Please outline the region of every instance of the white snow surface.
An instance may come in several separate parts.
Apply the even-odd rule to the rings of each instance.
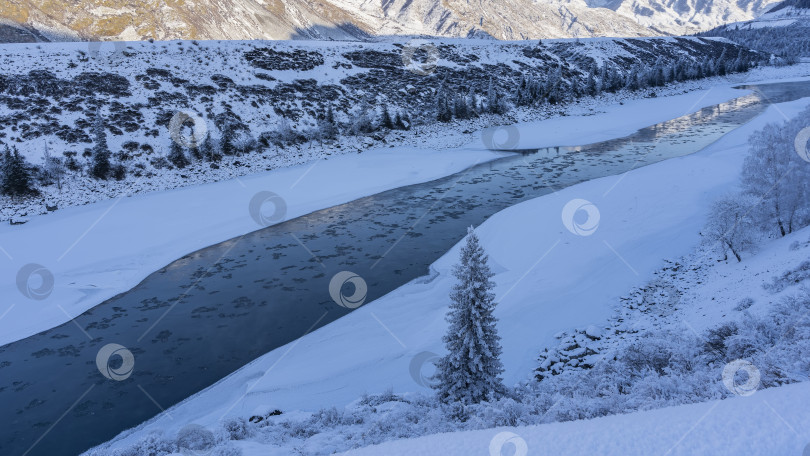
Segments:
[[[494,268],[498,306],[496,311],[503,346],[504,380],[510,385],[529,377],[541,348],[553,345],[554,334],[570,328],[605,324],[623,293],[646,282],[665,259],[686,255],[698,244],[709,206],[720,195],[736,187],[750,132],[796,114],[810,104],[809,99],[773,106],[745,127],[733,131],[699,153],[632,170],[626,174],[593,180],[500,211],[476,229]],[[115,448],[131,444],[150,431],[160,430],[171,434],[190,422],[214,427],[226,416],[246,417],[277,408],[285,411],[314,410],[332,405],[345,406],[365,393],[377,393],[390,388],[397,393],[423,390],[409,375],[409,361],[423,350],[442,354],[448,296],[454,280],[449,272],[458,255],[458,245],[432,265],[432,278],[413,281],[343,318],[264,355],[209,388],[137,428],[123,433],[109,444]],[[637,418],[615,417],[603,422],[604,451],[621,451],[632,436],[662,432],[655,451],[639,442],[640,454],[667,452],[666,442],[675,443],[713,403],[679,408],[670,424],[661,410]],[[717,89],[697,98],[653,99],[625,105],[623,114],[585,119],[590,128],[576,133],[578,139],[598,137],[597,131],[619,118],[632,122],[652,119],[679,104],[710,104],[707,99],[728,89]],[[562,206],[576,198],[588,200],[600,209],[600,223],[591,236],[578,236],[566,230],[561,220]],[[562,453],[575,454],[579,444],[572,423],[543,427],[537,439],[556,431],[572,433],[571,443],[560,442]],[[785,440],[771,427],[762,435],[799,449],[798,440]],[[247,442],[242,449],[272,454],[280,449]],[[736,423],[774,413],[766,409],[758,415],[744,414],[734,418]],[[471,451],[464,445],[458,454],[486,454],[486,444]],[[677,454],[695,454],[695,446],[676,447]],[[482,431],[473,440],[490,439],[495,431]],[[544,128],[542,124],[521,127],[526,134]],[[703,430],[693,436],[695,443],[709,439]],[[624,424],[639,424],[621,434],[616,430]],[[583,439],[582,443],[598,444],[599,439]],[[792,391],[809,392],[803,384]],[[390,454],[369,449],[367,454]],[[544,448],[532,440],[533,449]],[[757,448],[768,448],[765,439]],[[591,430],[601,424],[585,424]]]
[[[496,435],[506,432],[514,434],[525,443],[528,455],[588,455],[615,456],[650,455],[797,455],[808,454],[805,448],[810,447],[810,434],[806,431],[810,425],[810,409],[805,405],[810,398],[810,382],[796,384],[759,391],[748,397],[736,397],[719,401],[671,407],[656,410],[578,421],[512,428],[501,428],[445,434],[436,434],[419,438],[393,441],[343,453],[347,456],[475,455],[498,454],[490,452],[491,444]],[[259,446],[243,445],[244,456],[267,455]],[[503,454],[507,454],[509,445],[503,445]]]
[[[438,152],[410,146],[367,151],[360,155],[347,155],[220,182],[109,200],[80,207],[72,207],[34,218],[22,226],[0,226],[0,255],[8,260],[0,263],[0,295],[7,297],[0,305],[0,346],[59,325],[110,298],[132,288],[154,271],[189,253],[261,228],[248,213],[249,200],[259,191],[273,191],[286,200],[288,219],[392,188],[427,181],[458,172],[476,163],[497,158],[501,154],[484,150],[479,134],[471,134],[465,146]],[[641,128],[690,113],[747,93],[722,85],[677,96],[632,100],[592,115],[570,116],[519,124],[520,147],[543,147],[584,144],[625,136]],[[46,300],[31,301],[17,291],[16,275],[22,267],[31,263],[42,265],[53,273],[56,285]]]

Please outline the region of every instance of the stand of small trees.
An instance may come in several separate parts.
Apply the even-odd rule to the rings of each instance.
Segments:
[[[711,241],[715,242],[724,255],[729,250],[738,261],[742,261],[742,253],[753,247],[758,237],[784,236],[810,224],[810,174],[810,158],[807,153],[808,144],[797,144],[800,133],[810,122],[810,108],[783,125],[769,124],[749,138],[750,152],[744,161],[740,182],[741,192],[723,197],[715,203],[703,234]]]
[[[5,145],[0,164],[0,194],[12,197],[12,199],[36,195],[40,192],[33,185],[32,175],[28,165],[25,160],[16,148],[11,149]]]
[[[781,64],[790,65],[798,62],[798,57],[810,57],[810,27],[806,25],[807,18],[798,18],[796,23],[786,26],[752,28],[736,26],[732,28],[725,25],[698,35],[703,36],[722,37],[750,48],[767,52],[776,56],[775,64]]]

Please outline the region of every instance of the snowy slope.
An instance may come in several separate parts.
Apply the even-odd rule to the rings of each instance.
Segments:
[[[626,17],[635,19],[639,24],[667,33],[680,34],[689,34],[710,29],[727,23],[753,19],[765,12],[769,6],[773,5],[777,1],[767,0],[721,0],[703,1],[697,0],[679,1],[637,0],[594,0],[599,3],[603,2],[620,14]]]
[[[720,194],[735,186],[751,131],[805,109],[810,99],[774,106],[746,127],[733,132],[699,153],[634,170],[624,175],[594,180],[512,207],[495,215],[477,229],[496,271],[499,327],[504,349],[505,380],[509,385],[526,378],[533,369],[539,348],[552,344],[554,334],[564,329],[604,323],[618,300],[628,290],[649,280],[664,259],[687,254],[698,242],[709,204]],[[130,444],[151,430],[161,430],[171,435],[189,421],[213,427],[225,416],[249,416],[277,408],[284,410],[312,410],[332,404],[342,406],[357,399],[364,392],[379,392],[389,387],[398,392],[422,389],[408,374],[409,361],[422,351],[442,352],[441,335],[444,331],[445,300],[452,283],[449,271],[457,256],[458,245],[432,266],[435,273],[429,280],[412,282],[343,318],[262,357],[204,391],[135,430],[125,433],[112,443],[115,447]],[[563,206],[576,197],[592,201],[602,214],[598,229],[592,236],[582,237],[569,233],[559,221]],[[312,440],[313,450],[326,440]],[[275,449],[280,455],[292,449]]]
[[[513,453],[527,455],[565,455],[644,456],[657,454],[676,455],[750,455],[754,456],[805,455],[810,451],[810,410],[806,405],[810,395],[810,383],[803,383],[760,391],[749,397],[737,397],[724,400],[587,420],[526,427],[501,428],[446,434],[438,434],[415,439],[394,441],[344,453],[347,456],[475,455],[506,454],[517,445],[525,444],[527,453]],[[266,455],[266,449],[258,445],[240,444],[245,456]],[[491,447],[500,450],[498,442],[513,439],[511,444],[503,445],[503,453],[492,452]],[[495,438],[502,433],[512,433],[501,438]]]
[[[46,213],[49,207],[63,208],[118,197],[122,192],[143,193],[232,178],[333,155],[359,152],[375,146],[400,145],[446,148],[448,132],[435,129],[438,93],[462,93],[481,102],[488,92],[490,80],[502,99],[510,99],[523,76],[552,81],[559,70],[560,81],[581,81],[594,65],[606,65],[621,73],[633,71],[634,67],[681,59],[697,62],[737,55],[741,48],[726,41],[685,38],[616,39],[598,38],[578,42],[559,40],[543,43],[445,39],[416,45],[404,40],[377,43],[283,42],[211,42],[55,43],[39,45],[5,45],[0,51],[0,144],[16,147],[31,165],[41,165],[45,150],[73,165],[59,190],[56,185],[42,186],[42,197],[13,201],[0,196],[0,221]],[[248,152],[224,155],[217,164],[202,159],[179,171],[165,161],[173,140],[172,120],[180,113],[191,113],[214,143],[230,131],[254,147]],[[125,179],[100,181],[85,174],[96,136],[94,124],[100,114],[113,162],[128,170]],[[365,134],[351,134],[353,122],[363,114],[376,119],[383,107],[410,120],[411,131],[380,130]],[[423,73],[408,71],[406,50],[421,46],[435,50],[438,60],[434,69]],[[341,135],[336,141],[316,142],[320,117],[329,108],[333,110]],[[481,128],[493,120],[491,114],[464,122],[460,129]],[[535,108],[534,113],[558,112],[560,107],[544,104]]]
[[[734,22],[726,25],[721,29],[730,30],[740,29],[743,30],[749,29],[754,30],[763,28],[778,27],[786,27],[792,25],[809,26],[808,21],[810,21],[810,7],[804,5],[798,6],[793,2],[788,0],[780,3],[761,15],[752,20]]]

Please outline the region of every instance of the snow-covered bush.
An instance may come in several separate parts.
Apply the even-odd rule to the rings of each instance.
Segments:
[[[796,267],[772,279],[771,283],[767,283],[763,285],[764,289],[773,293],[777,293],[782,291],[789,286],[803,282],[810,279],[810,261],[804,261]]]
[[[231,440],[243,440],[248,438],[252,435],[252,430],[247,420],[241,417],[234,418],[229,418],[223,421],[222,425],[228,436]]]
[[[151,433],[131,447],[121,450],[112,453],[113,456],[162,456],[172,454],[176,452],[178,448],[175,442],[165,438],[162,434],[156,433]],[[111,453],[105,452],[96,452],[96,456],[109,456]]]
[[[745,310],[749,308],[754,304],[754,300],[750,297],[746,297],[741,300],[734,309],[736,311],[741,311]]]
[[[214,446],[216,441],[216,438],[213,432],[199,425],[192,424],[186,426],[178,431],[176,439],[177,446],[182,449],[195,450],[206,450]]]
[[[216,447],[209,451],[211,452],[206,453],[206,456],[242,456],[243,454],[242,450],[230,443],[227,443]]]

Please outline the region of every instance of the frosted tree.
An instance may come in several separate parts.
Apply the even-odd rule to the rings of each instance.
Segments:
[[[754,133],[749,140],[751,152],[744,162],[741,181],[744,192],[761,199],[764,219],[773,221],[782,237],[793,231],[799,221],[800,211],[807,192],[804,184],[807,173],[807,163],[803,161],[795,151],[794,141],[799,129],[795,121],[782,126],[771,124],[767,125],[760,131]]]
[[[354,117],[352,123],[352,130],[355,135],[360,135],[375,132],[375,127],[371,113],[371,106],[367,103],[363,103]]]
[[[213,162],[221,160],[221,155],[219,151],[219,147],[218,140],[214,137],[213,133],[208,134],[199,148],[198,148],[203,159]]]
[[[703,232],[707,239],[718,244],[719,250],[724,254],[724,260],[728,259],[727,252],[730,250],[739,263],[742,259],[741,253],[751,248],[754,244],[757,232],[752,213],[758,201],[750,195],[729,194],[723,197],[713,204],[708,222]]]
[[[318,136],[321,141],[325,139],[333,139],[337,137],[338,133],[338,127],[332,106],[328,105],[323,114],[317,119],[318,129]]]
[[[394,129],[394,122],[391,117],[388,105],[384,103],[382,107],[382,111],[380,123],[381,127],[390,130]]]
[[[95,138],[95,143],[92,150],[91,175],[98,179],[108,179],[111,169],[110,158],[111,154],[107,144],[106,129],[100,110],[97,109],[93,126],[93,130]]]
[[[489,80],[487,92],[487,108],[488,112],[497,114],[500,113],[501,104],[498,92],[494,85],[492,77],[490,77]]]
[[[454,402],[470,404],[499,398],[506,392],[500,376],[504,369],[500,360],[501,348],[496,327],[496,319],[493,314],[495,308],[494,295],[491,291],[495,284],[490,280],[493,275],[488,265],[488,256],[480,244],[477,236],[471,227],[468,231],[465,245],[461,248],[460,263],[454,267],[453,275],[459,281],[453,288],[447,320],[450,326],[443,340],[449,353],[438,362],[435,376],[437,393],[440,400],[447,403]]]
[[[62,179],[66,171],[63,161],[58,157],[51,156],[48,146],[46,142],[43,155],[42,176],[46,186],[54,182],[60,192],[62,187]]]

